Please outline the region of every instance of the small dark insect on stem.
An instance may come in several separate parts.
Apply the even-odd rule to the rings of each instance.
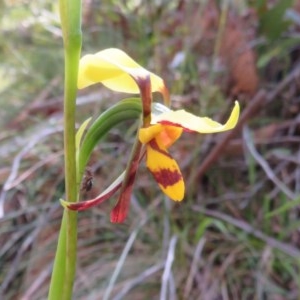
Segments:
[[[93,186],[93,175],[91,169],[88,167],[87,167],[84,174],[81,186],[81,191],[83,191],[87,192],[91,190]]]

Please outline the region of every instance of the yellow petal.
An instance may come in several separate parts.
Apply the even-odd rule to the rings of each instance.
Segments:
[[[147,145],[147,166],[149,170],[152,174],[159,185],[162,191],[170,198],[175,201],[181,201],[184,196],[185,187],[181,172],[177,163],[167,151],[159,142],[157,139],[152,139]]]
[[[139,139],[141,143],[146,144],[151,140],[155,138],[163,129],[163,125],[159,124],[157,124],[146,128],[141,128],[139,131]]]
[[[165,148],[169,148],[181,135],[183,131],[183,129],[179,127],[167,125],[161,125],[163,126],[163,130],[158,134],[157,138]],[[158,125],[157,123],[156,125],[152,125],[154,126]]]
[[[139,139],[141,143],[146,144],[152,140],[152,139],[157,138],[163,146],[163,147],[168,148],[181,136],[183,129],[178,127],[168,125],[156,124],[146,128],[141,128],[139,131]]]
[[[161,92],[166,97],[168,97],[168,93],[163,80],[156,75],[148,71],[142,67],[121,50],[113,48],[109,48],[92,55],[90,54],[81,58],[79,66],[78,81],[78,88],[81,89],[93,84],[101,82],[102,83],[109,88],[115,91],[130,93],[139,93],[139,89],[136,80],[140,77],[150,76],[152,92]]]
[[[109,59],[96,54],[94,55],[89,54],[82,57],[79,64],[78,78],[78,82],[77,84],[79,89],[85,88],[90,85],[112,79],[115,80],[120,77],[124,80],[125,76],[125,86],[130,89],[139,90],[133,78],[117,65],[108,60]],[[119,84],[124,84],[123,80]],[[101,52],[97,53],[101,55]]]
[[[151,123],[154,124],[160,123],[161,124],[170,125],[180,127],[188,131],[193,131],[201,133],[214,133],[226,131],[231,129],[235,127],[238,121],[240,109],[239,104],[236,100],[234,107],[228,120],[224,125],[217,122],[207,117],[199,117],[187,112],[183,110],[167,112],[157,116],[154,116]]]

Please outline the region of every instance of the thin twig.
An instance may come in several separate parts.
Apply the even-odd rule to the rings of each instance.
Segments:
[[[175,300],[177,299],[176,294],[176,286],[173,272],[170,272],[168,288],[168,300]]]
[[[164,263],[160,263],[158,264],[153,266],[149,268],[143,272],[137,277],[129,281],[123,288],[113,299],[114,300],[122,300],[131,289],[138,285],[142,282],[147,278],[151,276],[164,268]]]
[[[164,257],[167,255],[168,251],[168,246],[170,239],[170,218],[171,206],[172,204],[170,200],[165,196],[163,200],[164,208],[163,223],[163,227],[162,246],[162,256]]]
[[[9,286],[14,279],[16,274],[20,271],[18,267],[20,264],[23,257],[26,252],[36,239],[41,230],[42,230],[57,209],[59,205],[53,205],[47,215],[41,215],[37,221],[36,226],[32,233],[28,236],[26,238],[20,247],[10,268],[0,287],[0,299],[2,299],[1,296],[4,295]]]
[[[240,229],[249,234],[250,234],[266,243],[271,247],[276,249],[294,258],[299,259],[300,257],[300,251],[295,247],[289,244],[281,242],[273,238],[268,236],[259,230],[255,228],[248,223],[244,221],[236,219],[230,216],[220,212],[214,210],[206,209],[202,207],[198,206],[193,206],[193,209],[206,215],[226,222]]]
[[[162,283],[160,296],[160,300],[167,300],[167,293],[171,271],[172,266],[174,259],[175,248],[177,241],[177,236],[175,235],[171,238],[169,246],[168,253],[163,274],[162,277]]]
[[[286,196],[292,200],[296,198],[296,197],[295,193],[290,190],[282,181],[280,181],[271,168],[267,162],[257,151],[254,146],[253,140],[251,136],[250,131],[247,126],[244,126],[243,131],[243,138],[245,142],[247,148],[250,153],[257,163],[262,167],[266,174],[269,179],[283,192]]]
[[[293,182],[297,182],[297,180],[295,178],[296,171],[294,172],[293,172],[287,176],[284,176],[284,183],[287,184],[293,184]],[[274,186],[273,190],[268,193],[267,196],[268,199],[272,199],[276,197],[281,191],[281,190],[278,186]],[[296,200],[299,195],[299,191],[298,193],[298,195],[295,188],[295,192]],[[295,200],[294,198],[293,200]]]
[[[36,278],[31,284],[28,289],[24,292],[24,295],[19,299],[22,300],[30,300],[34,298],[34,295],[36,295],[38,290],[42,289],[41,288],[41,287],[50,276],[52,269],[52,263],[49,263],[47,267],[42,269],[39,274],[37,274]]]
[[[184,290],[184,299],[189,299],[190,294],[196,273],[199,267],[199,259],[200,261],[202,251],[206,242],[206,241],[205,237],[202,236],[197,245],[193,257],[190,270],[186,283]]]
[[[37,144],[41,142],[44,138],[48,136],[56,133],[62,130],[61,126],[57,126],[59,127],[49,128],[43,129],[43,131],[33,139],[28,142],[24,147],[15,157],[12,166],[10,174],[7,179],[3,186],[3,188],[0,194],[0,220],[4,215],[4,204],[6,196],[7,191],[10,189],[11,185],[17,177],[19,168],[22,160],[25,155]]]
[[[54,161],[59,157],[63,155],[63,152],[61,151],[58,152],[53,154],[40,161],[39,161],[19,176],[13,180],[13,181],[6,185],[6,190],[9,190],[19,185],[20,184],[35,172],[40,168],[45,165],[49,163],[52,163],[54,166]]]
[[[108,285],[108,286],[103,297],[103,300],[108,300],[110,296],[117,279],[121,271],[130,250],[131,249],[134,242],[141,227],[146,223],[147,219],[143,219],[136,229],[131,233],[129,238],[125,246],[116,266]]]
[[[45,101],[51,94],[53,90],[55,90],[60,83],[61,79],[60,76],[57,76],[52,79],[30,104],[27,108],[23,109],[19,115],[10,122],[8,123],[7,127],[12,127],[17,126],[26,120],[30,114],[34,113],[38,112],[34,109],[37,107],[43,105],[48,105],[47,101],[45,104]]]

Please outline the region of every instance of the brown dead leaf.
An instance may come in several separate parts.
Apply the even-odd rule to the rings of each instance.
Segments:
[[[300,13],[300,0],[295,0],[294,7],[295,10],[299,13]]]
[[[253,50],[249,45],[245,28],[240,17],[230,15],[229,14],[221,45],[220,55],[230,75],[230,80],[234,86],[230,90],[233,95],[236,95],[240,93],[244,93],[252,96],[256,91],[258,86],[258,79],[259,81],[255,60],[255,54]]]

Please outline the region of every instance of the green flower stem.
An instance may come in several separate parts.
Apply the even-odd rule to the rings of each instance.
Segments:
[[[76,167],[75,130],[75,119],[78,67],[81,50],[82,39],[81,28],[81,0],[60,0],[60,13],[64,44],[65,60],[64,107],[64,140],[65,162],[65,173],[66,199],[73,202],[77,201],[78,197],[77,192]],[[48,297],[49,300],[58,300],[56,299],[68,300],[72,298],[73,283],[75,278],[76,266],[77,234],[77,213],[72,211],[64,211],[55,259]]]

